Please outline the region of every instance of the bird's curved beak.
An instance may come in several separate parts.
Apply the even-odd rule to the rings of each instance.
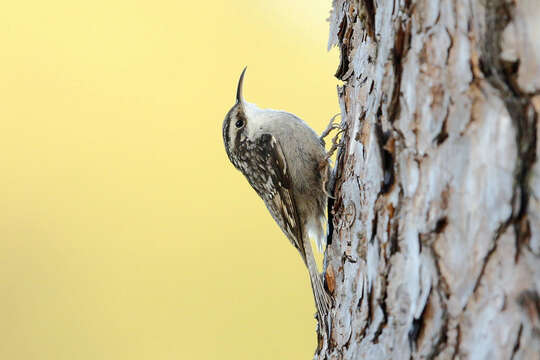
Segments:
[[[245,66],[240,76],[237,87],[236,102],[238,103],[242,103],[243,101],[243,95],[242,91],[243,87],[243,81],[247,66]]]

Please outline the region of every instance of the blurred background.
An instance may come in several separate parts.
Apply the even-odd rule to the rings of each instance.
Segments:
[[[222,120],[234,101],[237,79],[243,67],[248,64],[244,92],[246,99],[263,107],[285,109],[302,117],[320,133],[332,115],[339,111],[334,74],[338,64],[338,51],[326,52],[330,0],[152,1],[19,1],[0,4],[0,359],[311,359],[316,345],[314,307],[308,276],[300,257],[281,232],[254,191],[226,159],[221,133]]]

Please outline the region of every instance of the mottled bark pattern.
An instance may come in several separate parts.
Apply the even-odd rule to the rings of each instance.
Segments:
[[[334,0],[329,45],[340,47],[341,60],[336,76],[345,83],[338,89],[344,123],[347,127],[339,156],[332,221],[333,231],[325,259],[327,284],[336,302],[330,314],[330,338],[323,337],[316,359],[540,359],[540,166],[537,161],[540,99],[540,1],[536,0]]]

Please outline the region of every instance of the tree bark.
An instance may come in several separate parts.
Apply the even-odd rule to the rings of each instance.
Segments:
[[[342,57],[336,76],[345,83],[338,90],[344,130],[342,147],[338,155],[335,178],[335,198],[329,210],[330,235],[325,260],[325,281],[335,301],[329,320],[329,336],[323,334],[314,359],[540,359],[540,167],[537,162],[540,101],[540,2],[536,0],[334,0],[330,23],[329,46],[338,45]]]

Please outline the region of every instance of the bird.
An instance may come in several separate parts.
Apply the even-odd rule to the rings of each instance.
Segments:
[[[323,142],[312,129],[300,118],[289,112],[261,108],[244,100],[243,93],[243,83],[247,66],[242,72],[237,84],[236,101],[225,117],[222,128],[224,145],[229,160],[245,177],[251,186],[262,199],[271,215],[286,236],[298,251],[308,271],[320,324],[325,322],[333,301],[323,285],[322,277],[318,270],[309,238],[314,238],[321,252],[326,242],[326,213],[328,198],[328,183],[331,167]]]

